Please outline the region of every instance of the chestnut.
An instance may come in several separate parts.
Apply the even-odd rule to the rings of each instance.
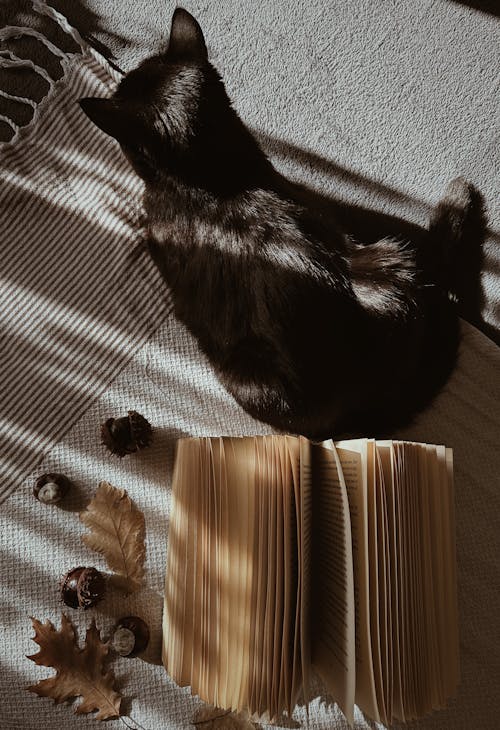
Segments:
[[[150,631],[147,625],[141,617],[133,616],[128,616],[120,619],[115,627],[111,643],[113,648],[120,656],[127,657],[133,657],[143,652],[146,648],[149,642]]]
[[[62,474],[56,473],[46,473],[38,477],[33,488],[33,494],[41,503],[48,504],[56,504],[67,494],[72,484],[68,477]]]
[[[63,578],[61,584],[61,596],[64,603],[68,606],[76,609],[81,608],[85,610],[95,605],[104,597],[105,589],[105,580],[102,574],[94,567],[89,567],[79,566],[70,570]]]
[[[101,426],[101,435],[102,443],[113,453],[121,457],[127,454],[133,453],[149,446],[152,439],[152,428],[148,421],[139,413],[133,410],[128,412],[127,416],[119,418],[108,418]]]

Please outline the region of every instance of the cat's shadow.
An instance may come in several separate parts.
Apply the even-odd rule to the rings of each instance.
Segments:
[[[468,6],[472,8],[494,16],[500,17],[500,5],[497,0],[455,0],[458,4]]]

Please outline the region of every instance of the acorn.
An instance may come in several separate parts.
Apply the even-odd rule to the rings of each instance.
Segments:
[[[121,457],[147,447],[150,445],[152,438],[152,428],[148,421],[140,414],[135,411],[128,411],[128,415],[120,418],[108,418],[101,426],[101,433],[102,443],[113,453]]]
[[[63,578],[61,584],[61,596],[64,603],[68,606],[75,609],[81,608],[85,610],[95,605],[104,597],[105,589],[105,580],[102,574],[98,570],[93,567],[87,567],[79,566],[69,571]]]
[[[33,494],[39,501],[45,504],[57,504],[66,495],[73,483],[65,475],[57,473],[48,473],[40,476],[37,480],[33,488]]]
[[[143,652],[146,648],[149,642],[149,638],[150,634],[148,626],[141,617],[133,616],[129,616],[120,619],[115,627],[111,643],[113,648],[120,656],[127,657],[134,657]]]

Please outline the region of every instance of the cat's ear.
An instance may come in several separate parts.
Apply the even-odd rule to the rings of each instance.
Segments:
[[[208,55],[204,37],[201,28],[195,18],[188,12],[182,8],[176,8],[173,15],[168,49],[166,54],[169,59],[176,60],[188,60],[200,62],[207,61]]]
[[[90,118],[92,122],[104,132],[114,138],[120,143],[126,145],[135,144],[137,140],[144,136],[146,131],[144,123],[140,115],[125,102],[112,98],[90,98],[79,99],[79,104],[86,115]]]

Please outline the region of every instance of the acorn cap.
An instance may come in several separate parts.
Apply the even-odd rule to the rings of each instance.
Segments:
[[[128,415],[117,419],[113,418],[108,418],[101,426],[101,433],[102,443],[113,453],[121,457],[147,447],[150,445],[152,438],[152,428],[148,421],[140,414],[135,411],[128,411]]]
[[[70,479],[64,475],[59,473],[47,473],[38,477],[33,488],[33,495],[41,502],[47,504],[54,504],[59,502],[67,493],[73,484]]]

